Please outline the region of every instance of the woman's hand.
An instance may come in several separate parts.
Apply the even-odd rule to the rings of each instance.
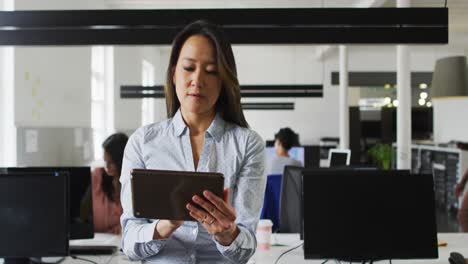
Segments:
[[[230,245],[235,239],[239,233],[239,229],[235,223],[236,218],[236,214],[233,208],[229,204],[229,194],[228,189],[224,189],[224,200],[209,191],[203,191],[203,197],[196,195],[192,197],[192,201],[203,209],[200,209],[188,202],[187,207],[191,216],[203,225],[208,232],[215,237],[215,238],[221,245],[226,246]]]

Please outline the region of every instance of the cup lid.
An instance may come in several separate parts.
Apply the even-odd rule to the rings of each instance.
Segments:
[[[259,226],[272,226],[273,224],[273,222],[269,219],[260,219],[258,225]]]

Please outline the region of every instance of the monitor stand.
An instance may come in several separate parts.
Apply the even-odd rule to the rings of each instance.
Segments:
[[[4,264],[31,264],[31,259],[29,258],[4,258]]]
[[[372,259],[368,260],[356,259],[346,259],[340,258],[342,259],[336,259],[337,261],[347,263],[366,263],[373,264],[374,262],[386,260],[387,259]]]
[[[70,245],[69,250],[70,250],[70,254],[71,256],[78,255],[111,255],[115,253],[118,249],[118,247],[117,246],[109,245]]]
[[[61,262],[64,258],[65,257],[48,257],[46,258],[4,258],[3,264],[42,264],[53,263],[57,263]]]

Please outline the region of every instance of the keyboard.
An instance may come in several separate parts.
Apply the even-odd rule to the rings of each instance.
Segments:
[[[69,250],[71,255],[111,255],[115,253],[118,249],[118,247],[117,246],[107,245],[70,245]]]

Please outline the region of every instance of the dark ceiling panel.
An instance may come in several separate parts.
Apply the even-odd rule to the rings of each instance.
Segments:
[[[44,11],[0,11],[0,45],[91,45],[170,44],[176,33],[187,23],[200,19],[207,19],[223,27],[232,44],[344,44],[348,43],[359,44],[397,44],[448,43],[448,8],[319,8],[287,9],[279,8],[277,9],[204,9],[164,10],[66,10]]]
[[[0,26],[29,27],[62,27],[105,26],[122,26],[173,27],[182,26],[195,20],[203,18],[223,26],[241,25],[250,26],[254,25],[281,26],[301,25],[306,26],[341,25],[355,26],[372,25],[389,26],[403,24],[414,26],[447,25],[448,19],[448,8],[442,8],[267,8],[257,9],[197,9],[129,10],[64,10],[30,11],[0,11]]]

